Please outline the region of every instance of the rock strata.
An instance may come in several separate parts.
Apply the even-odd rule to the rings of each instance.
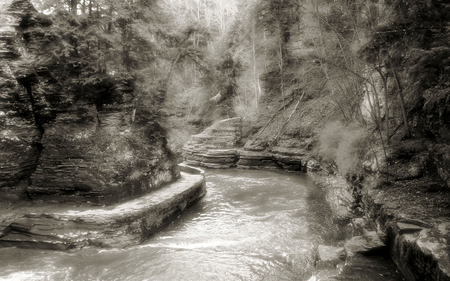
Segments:
[[[64,202],[88,202],[98,204],[108,204],[144,194],[176,179],[179,175],[178,168],[166,144],[164,129],[155,122],[141,121],[142,111],[135,106],[134,79],[117,75],[113,77],[94,73],[86,74],[90,77],[77,77],[67,69],[74,65],[51,64],[40,65],[45,59],[37,60],[47,50],[39,50],[41,46],[51,48],[51,44],[41,45],[39,34],[33,32],[33,28],[46,29],[50,34],[52,21],[37,12],[28,0],[8,0],[0,2],[0,198],[8,201],[37,200]],[[81,86],[81,80],[88,84]]]
[[[15,72],[17,72],[16,65],[22,44],[21,34],[22,30],[20,26],[21,20],[29,14],[37,11],[30,5],[26,5],[20,1],[7,0],[0,3],[0,198],[7,199],[15,199],[21,197],[26,184],[23,180],[30,176],[33,172],[38,161],[41,147],[39,141],[42,135],[42,133],[36,125],[32,109],[32,103],[26,89],[20,84],[16,78]]]
[[[190,140],[186,144],[183,149],[183,156],[187,164],[201,166],[211,168],[229,168],[235,166],[238,155],[237,148],[241,138],[241,118],[232,118],[219,121],[206,129],[200,134],[191,136]]]
[[[237,164],[237,168],[248,169],[279,169],[279,167],[271,154],[264,152],[259,152],[243,150],[240,150],[239,156],[239,160]]]
[[[306,158],[307,153],[303,149],[299,149],[295,147],[286,148],[280,147],[274,147],[270,149],[270,150],[273,157],[277,164],[287,171],[303,172],[307,172],[307,163]]]
[[[123,247],[138,244],[173,220],[178,215],[200,199],[207,193],[203,171],[196,170],[196,174],[183,172],[180,179],[164,188],[127,202],[106,207],[77,208],[65,206],[48,206],[41,209],[34,207],[31,212],[26,209],[0,216],[0,226],[4,227],[0,234],[0,247],[16,247],[64,250],[89,246],[100,247]],[[193,168],[182,168],[192,173]]]
[[[215,123],[200,134],[191,136],[190,140],[186,144],[183,149],[183,154],[186,164],[201,166],[211,168],[226,168],[235,167],[243,169],[283,169],[287,171],[301,171],[306,172],[306,167],[305,154],[304,150],[294,147],[289,148],[275,147],[268,149],[257,145],[251,146],[246,145],[240,150],[239,145],[241,141],[241,118],[232,118],[219,121]]]

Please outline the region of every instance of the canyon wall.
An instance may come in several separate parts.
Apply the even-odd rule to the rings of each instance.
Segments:
[[[104,74],[82,77],[77,73],[77,64],[41,63],[46,59],[35,52],[43,41],[42,33],[52,28],[52,21],[36,11],[27,0],[8,0],[0,5],[0,180],[0,198],[7,201],[26,200],[42,200],[55,202],[74,201],[107,204],[143,194],[177,178],[180,173],[166,144],[165,131],[157,122],[148,122],[141,108],[136,106],[135,80],[129,77]]]

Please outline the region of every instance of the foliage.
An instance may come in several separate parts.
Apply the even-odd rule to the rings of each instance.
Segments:
[[[446,90],[450,76],[448,74],[449,63],[448,59],[449,47],[448,27],[450,23],[450,5],[445,1],[436,0],[424,1],[407,1],[393,0],[386,3],[391,12],[387,22],[378,26],[374,31],[369,41],[359,52],[360,56],[372,65],[385,67],[385,79],[395,81],[395,86],[391,92],[386,95],[399,94],[401,103],[404,111],[403,123],[408,127],[408,119],[421,114],[422,110],[425,110],[434,115],[434,110],[427,111],[435,106],[428,107],[431,104],[435,104],[438,99],[441,104],[440,112],[448,111],[445,100]],[[443,123],[445,115],[436,116],[435,121]],[[441,98],[435,99],[435,95]]]

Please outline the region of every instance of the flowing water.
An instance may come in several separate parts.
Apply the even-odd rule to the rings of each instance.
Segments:
[[[178,219],[142,244],[124,249],[103,249],[91,248],[73,252],[62,252],[8,248],[0,249],[0,280],[191,280],[195,281],[206,280],[308,280],[313,269],[314,249],[320,243],[330,243],[336,238],[337,228],[330,219],[331,215],[321,191],[316,188],[305,174],[289,174],[281,172],[230,170],[209,171],[207,173],[207,186],[208,192],[205,198],[182,214]]]

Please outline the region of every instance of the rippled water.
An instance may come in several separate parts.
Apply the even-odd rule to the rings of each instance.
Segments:
[[[207,183],[208,193],[204,199],[181,215],[177,220],[141,245],[123,249],[85,249],[75,252],[61,252],[8,248],[0,249],[0,279],[5,280],[196,280],[307,280],[311,274],[314,249],[319,242],[334,240],[336,226],[330,221],[330,213],[321,191],[314,187],[311,181],[306,175],[289,174],[280,172],[229,170],[207,171]]]

